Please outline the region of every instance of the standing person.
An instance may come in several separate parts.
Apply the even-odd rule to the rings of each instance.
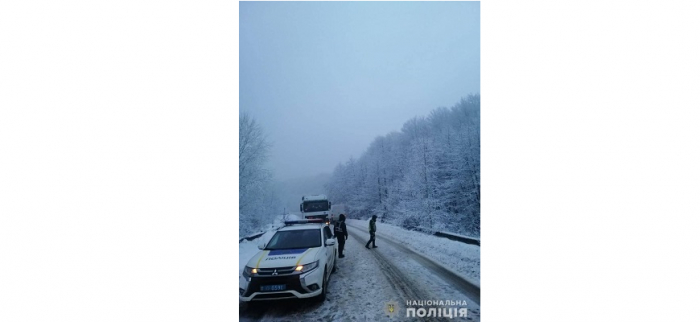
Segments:
[[[369,223],[369,227],[370,239],[367,243],[365,247],[369,249],[370,249],[369,244],[371,243],[373,244],[373,248],[377,248],[376,244],[375,243],[376,223],[377,216],[373,214],[372,218]]]
[[[338,240],[339,252],[339,258],[343,258],[345,257],[343,253],[345,242],[348,238],[348,233],[345,221],[346,218],[344,214],[340,214],[338,221],[334,226],[334,230],[335,236]]]

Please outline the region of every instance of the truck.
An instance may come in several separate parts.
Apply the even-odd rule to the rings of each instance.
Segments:
[[[326,224],[330,224],[331,208],[331,203],[326,196],[321,194],[322,195],[308,195],[302,196],[302,202],[300,205],[300,211],[304,219],[323,219]]]

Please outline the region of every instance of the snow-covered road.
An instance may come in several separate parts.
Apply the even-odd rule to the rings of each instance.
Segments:
[[[364,246],[370,236],[364,228],[354,226],[359,223],[348,224],[350,237],[345,246],[345,258],[339,258],[338,271],[332,275],[329,284],[327,300],[323,303],[316,303],[312,300],[291,300],[256,302],[248,306],[241,306],[240,321],[414,321],[419,320],[448,321],[480,321],[480,312],[478,290],[470,289],[467,282],[459,279],[459,275],[450,274],[450,270],[425,258],[404,246],[401,240],[390,241],[387,236],[377,237],[377,248],[368,250]],[[429,301],[445,300],[458,301],[467,301],[469,313],[467,318],[406,318],[406,301]],[[392,314],[386,313],[388,302],[398,303],[398,310]]]

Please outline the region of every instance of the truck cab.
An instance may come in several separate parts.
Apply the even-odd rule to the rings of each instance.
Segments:
[[[309,195],[302,197],[302,202],[300,205],[300,211],[304,219],[322,219],[327,225],[330,224],[331,207],[331,203],[325,195]]]

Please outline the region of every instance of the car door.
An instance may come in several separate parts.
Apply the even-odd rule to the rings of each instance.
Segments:
[[[328,267],[333,267],[334,262],[334,246],[332,246],[326,245],[326,240],[332,238],[332,233],[329,227],[328,226],[324,226],[324,243],[326,254],[326,261],[330,266]]]

